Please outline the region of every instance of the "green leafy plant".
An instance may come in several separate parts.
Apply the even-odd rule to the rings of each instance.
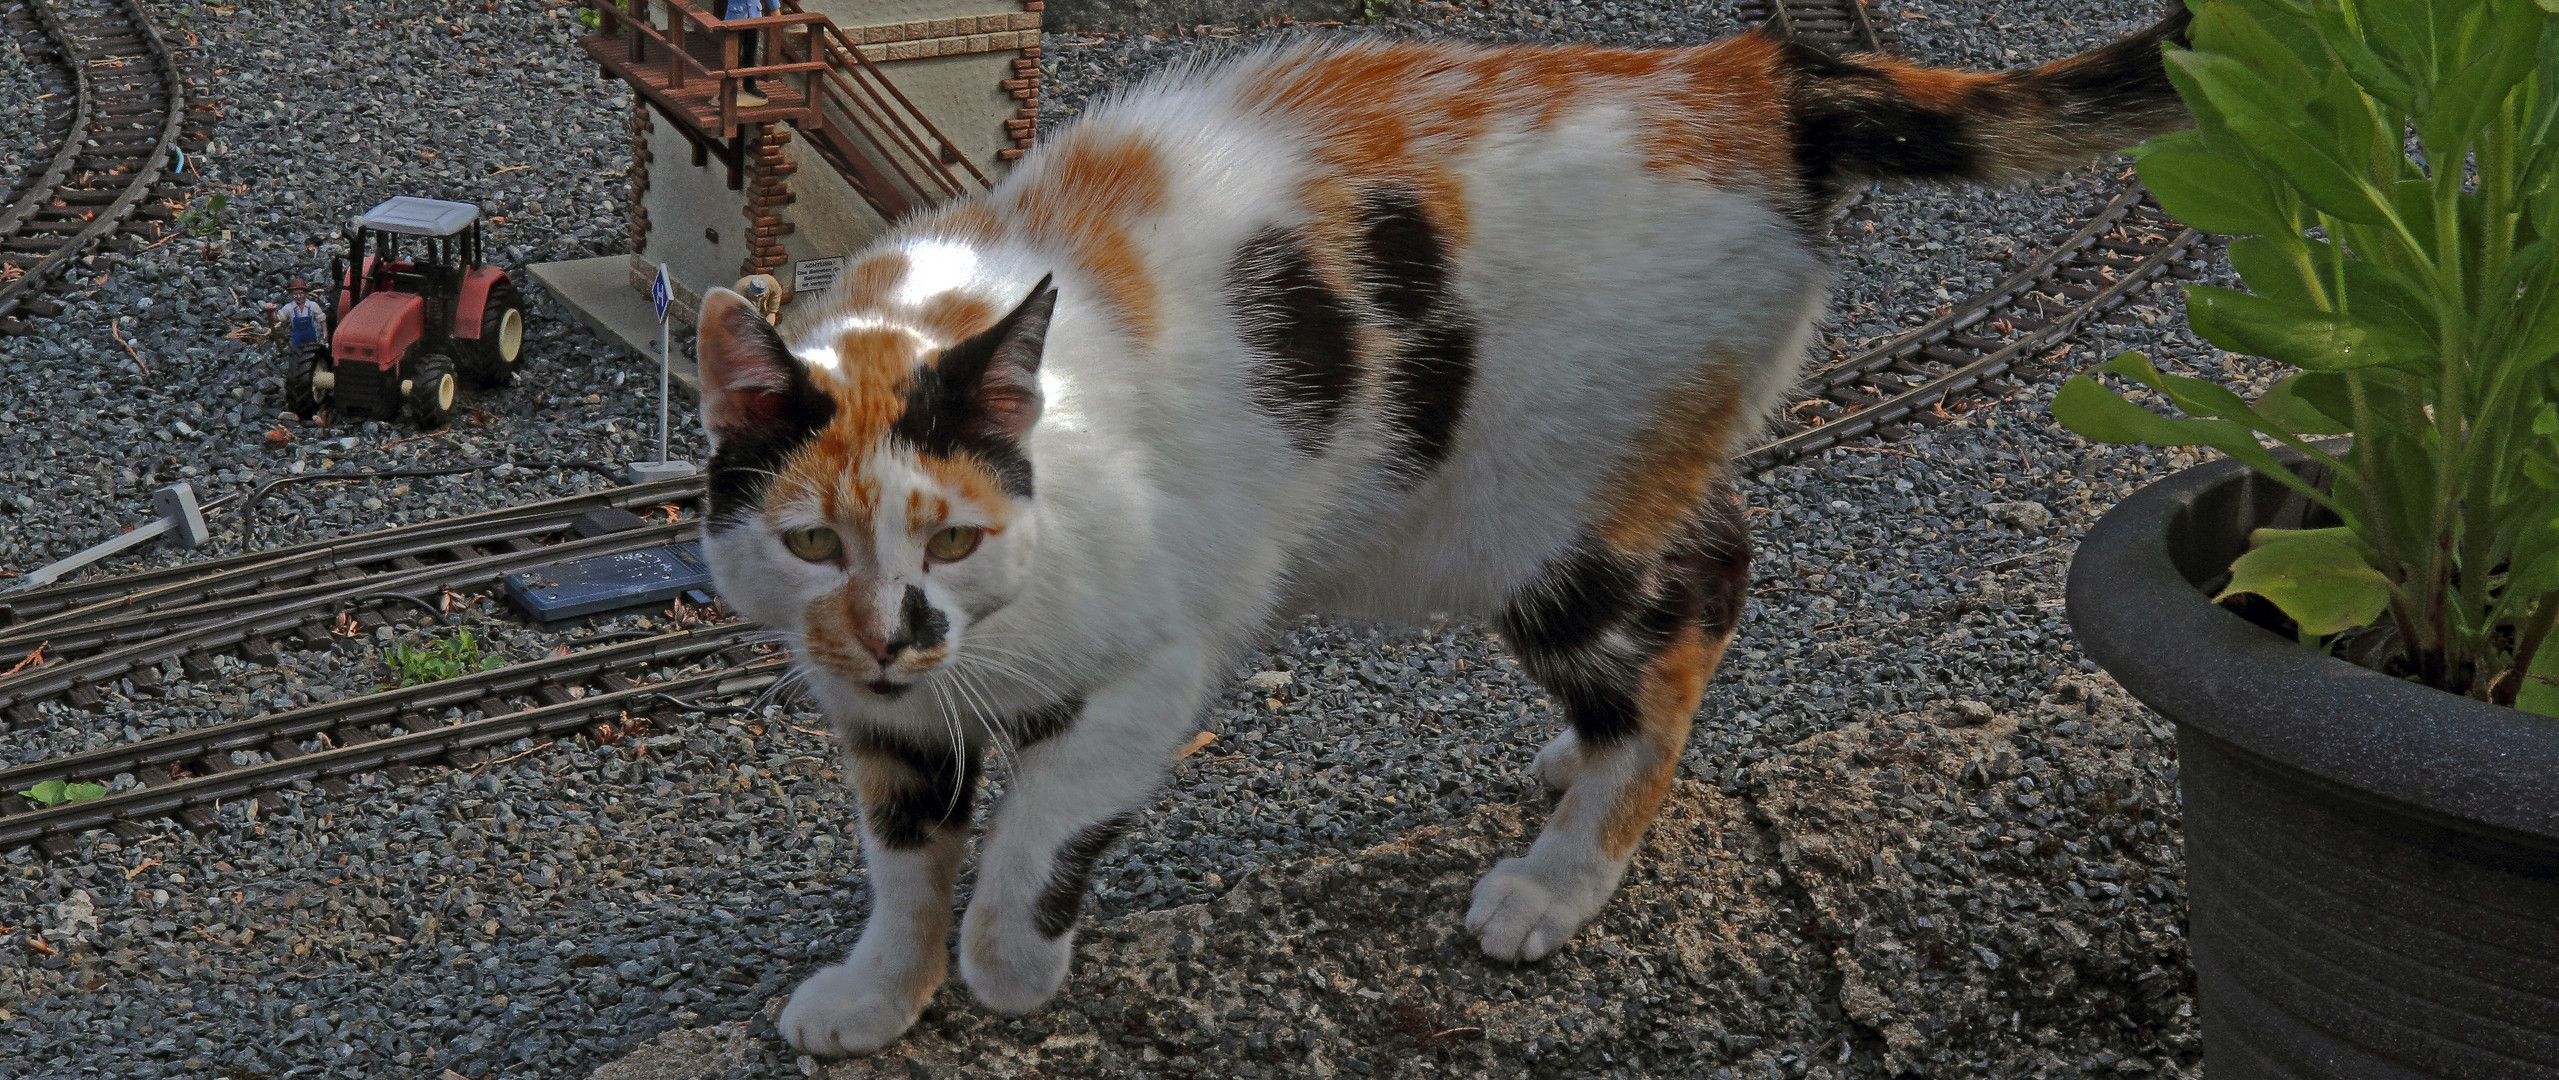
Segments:
[[[220,218],[227,208],[228,194],[217,192],[210,197],[203,206],[189,209],[179,214],[173,223],[182,231],[192,236],[201,237],[209,236],[221,229]]]
[[[87,782],[70,782],[57,779],[40,782],[29,789],[16,793],[47,808],[66,804],[95,800],[107,794],[109,789],[104,785]]]
[[[2552,357],[2559,349],[2559,268],[2544,234],[2559,216],[2559,153],[2551,152],[2559,44],[2550,16],[2528,0],[2427,3],[2422,0],[2218,0],[2198,6],[2194,49],[2169,53],[2169,71],[2198,117],[2198,129],[2156,139],[2139,150],[2142,175],[2168,209],[2200,227],[2237,235],[2231,258],[2252,292],[2189,287],[2189,323],[2213,343],[2302,367],[2254,403],[2207,382],[2164,374],[2130,354],[2102,368],[2154,390],[2189,418],[2154,415],[2083,377],[2065,386],[2054,406],[2063,423],[2099,441],[2213,446],[2300,490],[2337,516],[2340,528],[2260,532],[2234,568],[2230,593],[2254,593],[2276,604],[2314,643],[2390,616],[2401,666],[2428,684],[2486,699],[2540,705],[2540,646],[2559,615],[2559,465]],[[2259,437],[2294,447],[2330,471],[2325,491],[2281,468]],[[2352,433],[2351,448],[2332,456],[2308,440]]]
[[[451,639],[430,642],[423,647],[413,647],[404,643],[396,644],[385,657],[396,687],[405,687],[438,681],[503,665],[505,660],[496,656],[484,656],[480,646],[468,630],[461,630]]]
[[[593,7],[581,6],[575,9],[575,19],[582,28],[591,32],[597,30],[600,26],[600,13]]]
[[[2225,593],[2253,593],[2276,605],[2314,646],[2357,635],[2355,656],[2444,690],[2559,715],[2559,648],[2544,650],[2559,609],[2559,319],[2559,130],[2559,0],[2199,0],[2191,49],[2168,49],[2167,68],[2198,124],[2135,149],[2141,177],[2168,210],[2195,227],[2235,236],[2229,258],[2250,291],[2187,286],[2189,325],[2213,344],[2299,367],[2252,403],[2213,383],[2164,373],[2132,353],[2099,368],[2151,390],[2185,416],[2154,414],[2084,375],[2063,386],[2052,406],[2060,422],[2092,440],[2217,448],[2297,490],[2335,516],[2336,528],[2258,531]],[[2315,486],[2279,464],[2266,442],[2290,447],[2327,470],[2329,483]],[[2312,440],[2351,434],[2349,448],[2332,453]]]
[[[1393,12],[1391,0],[1362,0],[1361,13],[1362,20],[1373,23],[1385,21],[1392,16]]]

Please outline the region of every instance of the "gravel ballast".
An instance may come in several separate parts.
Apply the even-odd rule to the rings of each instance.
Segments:
[[[2045,406],[2064,373],[2128,347],[2192,374],[2262,385],[2265,372],[2196,342],[2161,289],[2027,371],[2021,385],[1895,443],[1849,446],[1750,478],[1755,594],[1702,715],[1672,800],[1619,898],[1568,949],[1527,968],[1486,963],[1458,926],[1472,878],[1534,835],[1544,804],[1524,770],[1557,716],[1482,627],[1296,623],[1244,659],[1203,724],[1219,737],[1180,765],[1140,831],[1101,864],[1070,988],[1030,1018],[993,1017],[954,982],[907,1041],[826,1075],[1710,1077],[2199,1075],[2191,969],[2185,964],[2174,750],[2161,724],[2078,659],[2060,611],[2060,578],[2078,536],[2128,490],[2192,457],[2087,444],[2053,426]],[[278,813],[230,804],[215,830],[118,841],[92,833],[76,858],[0,857],[0,1077],[806,1077],[820,1070],[775,1038],[769,1016],[796,980],[850,945],[867,903],[851,811],[818,718],[775,703],[718,714],[664,712],[645,738],[511,745],[478,770],[426,769],[405,788],[379,779],[346,799],[296,793]],[[566,44],[571,9],[500,0],[493,7],[280,5],[188,17],[228,98],[205,183],[238,189],[216,258],[181,239],[113,269],[34,336],[0,339],[0,568],[22,572],[146,518],[151,487],[187,477],[217,495],[302,470],[475,461],[623,462],[653,435],[652,371],[579,329],[535,288],[527,374],[445,435],[401,444],[406,428],[280,426],[269,353],[222,337],[288,276],[322,272],[337,219],[391,193],[470,199],[502,218],[494,243],[524,262],[621,251],[628,98]],[[1993,279],[2097,197],[2117,163],[2023,191],[1881,191],[1839,227],[1839,307],[1824,344],[1847,351]],[[595,489],[606,480],[571,466],[492,477],[280,489],[248,524],[224,515],[209,553],[236,551]],[[0,733],[0,760],[19,762],[378,686],[375,640],[134,704],[111,721]],[[1930,61],[1992,66],[2068,55],[2140,23],[2093,0],[2027,6],[1974,0],[1886,6],[1900,49]],[[1387,30],[1485,40],[1699,43],[1736,28],[1722,5],[1502,2],[1485,9],[1422,5]],[[1172,39],[1050,35],[1044,95],[1058,118],[1133,75],[1193,53],[1320,31],[1288,28]],[[561,643],[482,608],[464,621],[516,661]],[[107,327],[112,316],[151,368],[144,376]],[[2195,273],[2225,275],[2216,253],[2199,248]],[[628,617],[592,631],[664,627]]]

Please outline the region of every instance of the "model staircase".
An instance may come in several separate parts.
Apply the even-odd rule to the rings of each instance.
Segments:
[[[788,123],[886,221],[990,185],[986,178],[828,17],[804,11],[797,0],[783,0],[779,15],[722,21],[687,0],[606,0],[596,32],[578,42],[610,75],[624,80],[692,143],[697,165],[716,157],[728,166],[730,188],[742,187],[751,129],[763,124]],[[753,66],[742,62],[741,35],[758,32],[765,52]],[[747,79],[756,79],[768,100],[762,105],[741,105],[737,92]]]

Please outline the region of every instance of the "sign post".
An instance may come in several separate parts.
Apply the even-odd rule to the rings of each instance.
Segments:
[[[659,435],[657,456],[655,462],[632,462],[627,469],[626,482],[636,484],[692,475],[696,471],[690,462],[669,459],[671,341],[670,312],[672,297],[672,284],[665,264],[660,263],[650,285],[650,298],[660,325]]]

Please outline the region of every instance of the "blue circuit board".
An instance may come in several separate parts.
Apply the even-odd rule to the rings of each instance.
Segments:
[[[532,620],[548,623],[665,602],[690,593],[694,602],[707,604],[713,579],[697,541],[577,559],[507,575],[504,583],[509,600]]]

